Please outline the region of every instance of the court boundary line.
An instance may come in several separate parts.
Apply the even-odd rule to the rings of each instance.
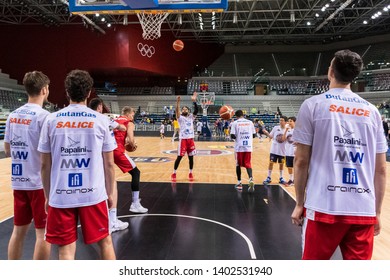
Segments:
[[[138,214],[136,215],[128,215],[118,216],[118,218],[123,218],[130,217],[128,218],[139,217],[156,216],[175,217],[184,218],[195,219],[204,221],[216,224],[227,228],[237,233],[246,241],[249,251],[252,260],[253,259],[257,259],[256,254],[254,250],[253,245],[249,238],[244,234],[240,231],[236,229],[235,228],[220,222],[213,220],[205,218],[193,216],[186,215],[172,214]]]

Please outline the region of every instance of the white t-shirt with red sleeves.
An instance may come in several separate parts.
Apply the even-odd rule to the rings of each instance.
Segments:
[[[179,135],[179,139],[189,139],[194,138],[194,120],[195,118],[193,114],[190,114],[186,117],[182,115],[178,118],[178,122],[180,127]]]
[[[286,136],[285,149],[286,147],[286,156],[293,157],[295,156],[296,145],[294,144],[293,133],[294,129],[292,128],[285,128],[287,129]]]
[[[256,134],[255,129],[252,121],[248,120],[244,118],[240,118],[233,122],[232,121],[230,133],[236,136],[235,143],[235,152],[252,152],[253,150],[253,134]]]
[[[43,153],[51,153],[52,163],[50,180],[51,184],[49,198],[49,205],[58,208],[72,208],[93,205],[101,202],[107,199],[102,152],[109,152],[114,150],[117,146],[113,134],[110,130],[109,125],[109,119],[105,116],[83,105],[72,104],[61,110],[51,114],[47,117],[43,127],[39,143],[38,150]]]
[[[43,188],[41,177],[41,165],[40,154],[37,150],[39,138],[44,120],[50,113],[37,104],[28,103],[13,111],[8,117],[6,123],[4,143],[5,142],[10,144],[12,162],[11,167],[11,185],[13,190],[34,190]]]
[[[270,134],[272,138],[272,142],[271,146],[270,153],[273,154],[281,156],[285,156],[286,154],[286,146],[285,148],[286,141],[283,141],[284,131],[286,129],[282,129],[280,125],[275,125],[277,126],[274,126],[270,133]]]
[[[375,200],[374,179],[376,154],[386,152],[388,148],[384,135],[380,113],[375,106],[369,103],[348,89],[332,89],[327,92],[305,100],[299,111],[294,131],[294,141],[303,144],[312,146],[312,150],[309,168],[309,175],[306,188],[306,197],[305,206],[308,210],[309,218],[316,219],[312,213],[318,212],[333,215],[338,215],[368,217],[375,217]]]

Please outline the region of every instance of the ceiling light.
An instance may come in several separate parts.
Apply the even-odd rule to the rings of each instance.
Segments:
[[[238,22],[237,13],[234,13],[233,18],[233,24],[236,24]]]
[[[178,16],[178,24],[181,25],[182,25],[182,16],[180,13]]]

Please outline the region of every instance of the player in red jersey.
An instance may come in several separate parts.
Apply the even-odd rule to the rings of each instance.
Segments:
[[[132,177],[131,185],[132,193],[132,203],[129,210],[134,213],[144,213],[148,212],[148,209],[143,207],[140,202],[139,193],[140,175],[140,171],[137,167],[134,161],[126,154],[125,145],[130,144],[131,146],[136,148],[136,142],[134,136],[134,128],[135,128],[133,120],[134,120],[135,111],[132,107],[125,106],[122,110],[122,115],[115,119],[116,122],[127,127],[126,131],[115,130],[114,133],[117,144],[117,149],[114,150],[114,161],[117,166],[121,169],[123,173],[129,173]]]

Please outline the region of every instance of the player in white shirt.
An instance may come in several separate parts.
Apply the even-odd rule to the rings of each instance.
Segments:
[[[164,139],[165,135],[164,137],[165,131],[165,125],[163,120],[160,126],[160,138],[163,139]]]
[[[93,81],[88,72],[80,70],[72,70],[65,79],[65,88],[70,101],[69,106],[48,116],[43,127],[38,148],[41,153],[42,161],[42,176],[47,202],[48,213],[45,237],[48,242],[59,246],[59,259],[75,259],[78,221],[80,222],[83,235],[84,243],[89,244],[97,242],[101,250],[101,259],[115,259],[115,254],[109,230],[108,208],[112,207],[112,193],[115,186],[113,151],[117,146],[113,135],[109,127],[109,121],[107,117],[87,107],[86,101],[90,94],[93,85]]]
[[[335,53],[328,71],[328,78],[330,82],[329,91],[305,100],[299,111],[293,136],[297,146],[294,165],[296,200],[296,205],[291,216],[293,224],[302,225],[303,259],[329,259],[339,245],[344,259],[371,259],[373,248],[374,235],[380,234],[380,217],[386,182],[386,152],[388,148],[383,132],[381,118],[377,108],[351,91],[350,84],[359,74],[363,66],[363,61],[358,54],[346,49]]]
[[[251,161],[251,157],[253,149],[253,140],[256,136],[256,133],[253,122],[244,118],[243,110],[236,110],[235,115],[238,119],[231,123],[230,135],[231,139],[234,139],[235,143],[236,174],[238,182],[234,187],[238,190],[242,190],[241,173],[241,167],[245,167],[249,178],[248,188],[248,192],[254,192],[254,183],[253,179]]]
[[[286,141],[285,147],[286,145],[286,166],[288,170],[289,176],[289,180],[286,184],[290,186],[294,184],[293,165],[294,158],[295,154],[296,146],[294,143],[293,137],[293,133],[295,125],[296,119],[295,117],[289,117],[288,119],[288,123],[286,124],[286,128],[282,139]]]
[[[113,190],[112,203],[112,207],[109,209],[110,233],[116,232],[117,231],[124,230],[129,227],[129,223],[121,221],[117,216],[117,208],[118,194],[117,183],[115,187]],[[103,112],[103,101],[102,99],[97,97],[90,100],[88,107],[102,114]],[[109,125],[110,131],[118,130],[121,131],[126,131],[126,127],[122,124],[120,124],[113,119],[109,117]]]
[[[171,175],[171,181],[176,182],[176,172],[183,156],[187,153],[189,161],[189,174],[188,176],[190,181],[194,181],[193,174],[193,167],[194,163],[193,161],[193,157],[196,153],[196,150],[194,140],[194,121],[198,112],[198,109],[196,101],[197,94],[195,91],[191,98],[192,102],[193,102],[194,110],[192,114],[189,111],[189,107],[185,106],[184,105],[180,112],[180,96],[177,96],[176,111],[176,117],[178,121],[180,129],[179,134],[178,156],[177,157],[174,164],[174,169]]]
[[[35,232],[36,238],[33,259],[49,259],[50,253],[50,244],[44,240],[44,234],[47,215],[45,211],[45,199],[41,177],[40,167],[41,165],[40,155],[37,149],[40,135],[43,123],[49,112],[42,108],[44,102],[46,102],[49,94],[49,86],[50,80],[46,75],[39,71],[33,71],[25,74],[23,81],[28,97],[28,103],[10,113],[7,119],[6,123],[4,143],[4,148],[6,157],[12,157],[11,178],[14,200],[14,225],[13,230],[8,247],[8,259],[14,260],[22,258],[23,250],[23,245],[32,220],[34,220]]]
[[[202,130],[203,124],[199,119],[196,124],[197,133],[198,137],[202,134]]]
[[[271,183],[271,176],[273,168],[274,163],[279,163],[279,168],[280,176],[279,183],[283,184],[287,184],[283,177],[283,173],[286,151],[286,145],[285,147],[286,142],[283,138],[285,130],[285,126],[287,121],[287,117],[281,116],[279,120],[280,125],[274,126],[269,134],[265,129],[263,131],[272,141],[270,152],[270,160],[268,168],[268,176],[263,182],[264,185]]]

